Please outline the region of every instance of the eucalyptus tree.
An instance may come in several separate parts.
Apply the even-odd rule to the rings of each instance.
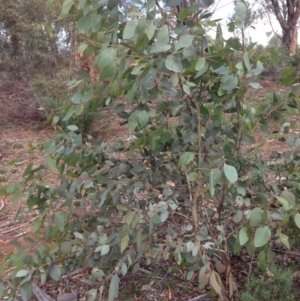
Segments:
[[[131,0],[129,6],[114,0],[64,0],[60,18],[75,18],[76,31],[83,38],[77,52],[93,58],[94,66],[101,70],[96,78],[91,79],[85,71],[67,84],[73,92],[64,121],[79,117],[88,103],[95,109],[110,107],[126,126],[131,139],[112,138],[107,141],[82,133],[76,125],[69,124],[66,131],[51,139],[43,148],[47,154],[44,164],[37,166],[30,164],[24,172],[24,185],[10,185],[6,190],[14,195],[14,202],[19,202],[25,192],[25,201],[30,211],[35,205],[41,214],[33,225],[33,231],[52,243],[39,246],[36,252],[18,254],[10,257],[10,264],[16,266],[11,278],[0,284],[0,296],[4,289],[13,296],[19,288],[27,301],[32,297],[32,280],[38,277],[43,284],[49,276],[58,282],[62,274],[81,268],[87,269],[94,287],[86,293],[89,301],[107,294],[110,301],[118,296],[120,282],[127,273],[139,271],[142,259],[147,265],[165,263],[181,266],[187,281],[197,279],[199,291],[209,284],[211,293],[221,300],[234,297],[237,288],[231,265],[231,255],[240,251],[244,247],[251,256],[259,251],[259,261],[264,264],[274,256],[269,243],[273,234],[277,235],[285,246],[289,247],[288,237],[281,232],[291,218],[300,228],[300,216],[293,192],[266,183],[268,175],[273,172],[250,145],[254,140],[257,128],[267,129],[272,120],[280,118],[287,105],[297,106],[296,93],[300,88],[295,86],[287,98],[281,99],[274,93],[273,97],[255,108],[245,101],[248,86],[257,89],[261,86],[255,79],[264,69],[260,60],[251,61],[249,53],[255,45],[243,45],[237,37],[224,38],[221,25],[214,18],[210,8],[214,1],[188,2],[178,10],[181,0],[154,1]],[[234,21],[228,25],[230,29],[243,28],[247,13],[245,2],[236,2]],[[268,206],[268,198],[277,200],[282,206]],[[50,181],[54,172],[58,181]],[[21,254],[24,259],[21,266],[18,260]],[[285,123],[284,130],[288,132],[289,124]],[[289,69],[282,76],[290,76]],[[296,138],[294,145],[300,145]]]
[[[300,14],[300,0],[258,0],[264,10],[263,15],[269,18],[268,14],[274,14],[276,18],[279,23],[282,30],[282,35],[277,37],[280,37],[283,45],[285,45],[290,53],[295,53],[298,47],[298,27],[297,25],[299,20]]]

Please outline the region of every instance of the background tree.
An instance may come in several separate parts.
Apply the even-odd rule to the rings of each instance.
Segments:
[[[285,45],[290,53],[295,53],[297,49],[298,45],[298,34],[297,23],[299,19],[300,15],[300,0],[261,0],[260,3],[264,9],[264,15],[266,14],[273,13],[281,26],[282,32],[281,40],[283,45]],[[268,16],[268,17],[270,21],[270,17]]]
[[[2,72],[9,72],[9,74],[14,76],[19,75],[31,78],[37,73],[42,73],[46,71],[48,74],[57,69],[68,64],[67,60],[70,55],[70,49],[68,24],[66,21],[58,20],[62,1],[57,1],[55,5],[50,6],[46,12],[45,7],[45,2],[41,0],[30,1],[28,0],[22,1],[0,0],[0,4],[2,8],[0,15],[0,29],[1,33],[0,46],[2,49],[0,56],[1,68]]]

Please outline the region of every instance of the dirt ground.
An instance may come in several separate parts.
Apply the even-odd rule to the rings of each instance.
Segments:
[[[22,175],[27,165],[32,162],[37,165],[43,162],[45,154],[37,150],[29,151],[31,147],[46,142],[51,136],[55,135],[55,130],[46,124],[38,109],[29,103],[30,94],[25,83],[21,82],[13,82],[6,80],[0,80],[0,186],[18,182],[22,179]],[[119,300],[187,300],[192,296],[200,295],[196,285],[192,282],[183,285],[184,276],[179,270],[170,277],[170,271],[167,266],[161,268],[165,276],[154,277],[155,270],[142,269],[137,275],[131,276],[128,282],[122,280],[121,290],[123,294]],[[33,237],[31,230],[32,224],[37,216],[36,212],[28,212],[21,199],[17,204],[13,204],[10,196],[5,197],[0,193],[0,263],[5,262],[5,256],[12,251],[16,251],[16,244],[11,244],[11,241],[15,241],[25,248],[29,245],[24,236]],[[120,127],[120,120],[114,118],[112,122],[104,128],[100,121],[95,121],[95,135],[102,135],[107,139],[113,139],[121,134],[126,139],[128,135],[125,126]],[[281,142],[275,138],[258,135],[253,146],[259,146],[263,153],[263,156],[267,159],[272,150],[282,151],[289,149],[287,142]],[[242,283],[251,263],[251,259],[246,253],[240,258],[233,258],[233,267],[235,276],[238,282]],[[271,82],[262,82],[263,89],[259,91],[250,90],[249,96],[263,99],[264,94],[286,89]],[[85,291],[90,289],[89,285],[84,285],[75,275],[74,279],[61,280],[60,288],[69,286],[69,290],[76,288]],[[54,296],[59,288],[57,285],[49,285],[44,289]],[[298,116],[293,116],[296,128],[300,128]],[[20,208],[20,215],[16,221],[15,216]],[[212,300],[204,294],[202,300]],[[152,277],[152,282],[146,280]]]

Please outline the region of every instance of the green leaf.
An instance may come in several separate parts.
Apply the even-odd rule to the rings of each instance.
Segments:
[[[108,297],[108,301],[113,301],[117,296],[118,298],[119,282],[119,278],[117,274],[114,274],[111,279],[110,284]]]
[[[192,45],[193,40],[193,36],[187,34],[183,34],[185,35],[180,36],[179,40],[176,44],[175,42],[175,50],[177,51],[183,48],[186,48]]]
[[[238,174],[235,168],[235,167],[228,165],[225,163],[224,162],[223,170],[226,177],[233,185],[238,179]]]
[[[161,45],[163,46],[155,44],[150,50],[150,53],[157,53],[166,52],[170,50],[171,49],[171,45]]]
[[[298,228],[300,229],[300,214],[298,213],[294,216],[294,220]]]
[[[285,210],[289,210],[290,208],[290,206],[288,202],[285,198],[277,196],[276,195],[276,199],[283,205],[283,209]]]
[[[149,116],[147,111],[143,110],[138,112],[137,117],[140,127],[143,128],[149,123]]]
[[[167,0],[167,6],[173,7],[174,6],[180,5],[183,0]]]
[[[12,202],[14,205],[19,202],[22,198],[23,197],[23,193],[21,189],[16,189],[18,190],[14,193],[13,197]]]
[[[238,83],[238,79],[232,75],[228,76],[224,76],[222,79],[223,83],[223,89],[227,91],[230,91],[237,87]]]
[[[70,125],[66,127],[71,131],[77,131],[80,129],[75,125]]]
[[[0,281],[0,298],[2,298],[4,291],[4,286],[2,281]]]
[[[101,256],[103,256],[109,253],[110,249],[110,245],[103,245],[101,249]]]
[[[181,72],[183,69],[181,61],[179,56],[177,56],[173,54],[170,54],[165,61],[166,68],[171,71],[176,72]]]
[[[254,240],[254,244],[256,248],[262,247],[263,246],[268,243],[271,237],[271,232],[269,227],[267,226],[260,226],[260,227],[256,229]]]
[[[126,24],[123,32],[123,39],[130,39],[134,37],[135,36],[135,32],[138,22],[138,20],[136,19],[131,19],[133,20],[129,20]]]
[[[74,0],[65,0],[63,4],[61,12],[60,17],[64,17],[68,15],[71,8],[74,4]]]
[[[60,277],[61,277],[61,273],[60,268],[56,265],[52,265],[50,269],[50,277],[55,281],[59,281]]]
[[[257,61],[256,65],[256,69],[255,69],[250,72],[253,72],[253,75],[256,76],[262,73],[263,69],[263,64],[259,61]]]
[[[63,121],[65,121],[69,120],[72,115],[74,114],[75,108],[76,107],[71,107],[68,111],[64,118],[63,117]]]
[[[282,197],[286,200],[288,201],[289,205],[294,206],[296,202],[296,198],[294,194],[287,190],[285,190],[281,193],[281,197]]]
[[[189,271],[186,275],[186,277],[187,281],[188,281],[192,279],[194,275],[194,271]]]
[[[138,114],[136,111],[134,112],[129,116],[128,121],[128,128],[130,132],[132,132],[137,128],[139,124],[137,114]]]
[[[92,28],[93,24],[93,19],[89,16],[91,15],[86,15],[88,16],[82,16],[77,22],[77,26],[79,33],[84,33],[88,31]]]
[[[205,65],[206,60],[205,59],[204,57],[200,58],[199,58],[196,64],[195,69],[197,71],[202,70]]]
[[[178,161],[179,166],[187,166],[190,162],[194,160],[195,154],[190,152],[188,152],[184,153],[184,154],[180,156],[179,163]]]
[[[52,122],[52,126],[56,125],[58,122],[60,118],[59,116],[54,116]]]
[[[121,269],[122,276],[125,276],[127,274],[128,268],[126,263],[124,262],[123,264],[122,262]]]
[[[239,40],[236,38],[229,38],[226,43],[226,48],[230,48],[237,51],[242,51],[243,49],[243,47]]]
[[[239,242],[241,246],[245,245],[249,239],[247,232],[248,232],[247,227],[244,227],[240,230],[239,235]]]
[[[86,292],[86,294],[87,298],[84,300],[89,301],[94,301],[96,299],[97,295],[97,291],[96,289],[92,289]]]
[[[251,68],[251,67],[248,53],[246,51],[243,56],[243,60],[246,67],[249,72]]]
[[[220,181],[221,176],[221,172],[219,168],[215,169],[211,169],[210,172],[210,177],[209,181],[210,189],[211,196],[214,196],[215,190],[215,188],[214,188],[216,184]]]
[[[40,228],[42,224],[42,221],[41,220],[38,220],[34,221],[34,222],[32,226],[32,229],[33,233],[36,233]]]
[[[279,63],[279,55],[277,50],[272,49],[271,52],[271,58],[272,64],[275,68],[278,67]]]
[[[27,276],[29,273],[29,271],[24,269],[23,269],[21,270],[20,270],[16,273],[15,277],[19,278]]]
[[[283,244],[290,250],[289,239],[287,235],[280,233],[279,236],[280,239]]]
[[[280,74],[279,76],[285,78],[285,77],[289,77],[291,75],[295,72],[295,69],[292,67],[288,67],[290,68],[285,68]]]
[[[252,210],[251,209],[250,218],[250,224],[252,227],[258,224],[262,219],[262,214],[263,212],[261,208],[256,208]]]
[[[256,89],[260,89],[261,87],[260,83],[254,82],[249,82],[249,84],[252,88]]]
[[[53,3],[55,0],[47,0],[46,3],[45,7],[46,5],[46,11],[48,11],[50,7]]]
[[[295,81],[296,80],[295,77],[286,77],[288,78],[284,78],[281,83],[281,84],[285,86],[289,86],[293,84]]]
[[[292,90],[291,90],[290,94],[296,95],[297,93],[300,89],[300,84],[296,84]]]
[[[139,35],[144,34],[144,33],[146,29],[147,24],[146,23],[146,19],[147,18],[143,17],[139,19],[138,22],[137,27],[136,25],[135,35]]]
[[[104,49],[103,49],[97,58],[96,57],[95,63],[98,67],[103,68],[103,69],[108,68],[112,69],[112,66],[116,57],[117,53],[117,49],[115,48],[109,47]],[[109,74],[108,70],[107,73]],[[102,74],[102,69],[101,72]]]
[[[84,237],[81,233],[77,232],[74,232],[74,236],[79,239],[82,240],[84,239]]]
[[[197,73],[194,78],[196,79],[203,75],[203,74],[207,72],[208,68],[208,64],[205,64],[205,66],[197,72]]]
[[[166,46],[169,42],[169,32],[168,27],[167,25],[163,25],[159,31],[157,37],[157,42],[156,44],[161,47],[162,46]]]
[[[167,219],[169,215],[169,211],[167,210],[166,210],[162,212],[161,211],[160,218],[161,223],[165,222]]]
[[[236,3],[235,8],[235,18],[236,26],[242,29],[243,25],[244,20],[245,21],[247,13],[247,7],[245,3],[241,1],[240,1]]]
[[[121,253],[123,253],[123,251],[127,248],[129,240],[129,235],[124,235],[121,240]]]
[[[155,33],[155,29],[153,21],[150,21],[147,25],[146,34],[149,40],[150,41],[153,37]]]
[[[54,216],[54,220],[56,225],[58,229],[62,232],[64,231],[65,221],[64,215],[61,213],[55,213]]]
[[[192,172],[187,175],[187,179],[189,182],[196,181],[198,177],[197,173],[196,172]]]

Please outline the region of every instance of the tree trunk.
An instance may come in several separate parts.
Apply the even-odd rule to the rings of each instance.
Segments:
[[[11,58],[12,56],[12,58],[20,54],[20,50],[19,40],[16,27],[16,21],[12,20],[8,20],[7,25],[9,31],[12,48]]]
[[[290,53],[295,53],[297,49],[297,23],[300,16],[300,1],[290,0],[285,1],[286,10],[283,12],[282,8],[281,8],[278,0],[271,0],[274,12],[277,19],[280,24],[283,33],[282,38],[282,43],[286,46]]]
[[[297,27],[291,27],[287,30],[283,30],[282,43],[286,46],[290,53],[296,53],[298,44],[298,34]]]

